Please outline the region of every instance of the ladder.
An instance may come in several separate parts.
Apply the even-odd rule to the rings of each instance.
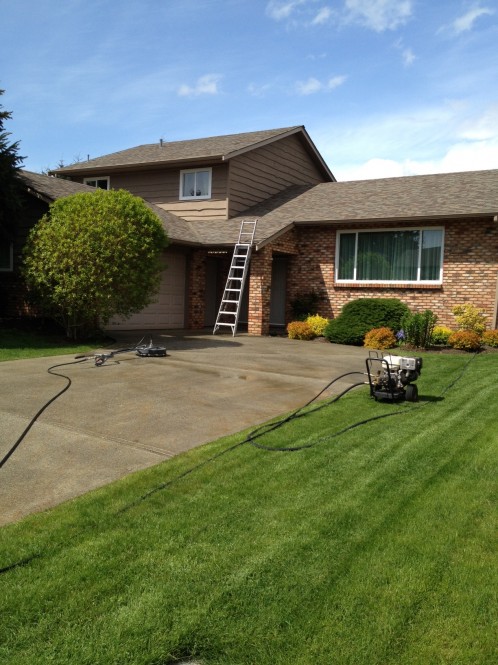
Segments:
[[[235,245],[232,259],[226,283],[215,324],[213,331],[213,335],[221,328],[230,328],[233,336],[236,334],[238,324],[241,302],[248,270],[257,222],[257,221],[242,221],[239,233],[239,238]]]

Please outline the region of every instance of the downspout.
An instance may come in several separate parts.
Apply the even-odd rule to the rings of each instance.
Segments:
[[[493,315],[493,327],[494,329],[498,328],[498,272],[497,275],[497,280],[496,284],[495,301]]]
[[[495,301],[493,315],[493,327],[494,329],[498,328],[498,272],[497,275],[497,279],[495,295]],[[494,215],[493,220],[494,224],[498,223],[498,215]]]

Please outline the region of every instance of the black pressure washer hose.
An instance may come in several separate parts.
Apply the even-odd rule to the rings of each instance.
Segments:
[[[18,447],[37,420],[48,407],[57,399],[68,390],[72,383],[72,380],[66,375],[54,371],[56,368],[68,365],[78,364],[86,361],[88,358],[84,358],[69,362],[54,365],[48,368],[47,372],[53,375],[66,379],[67,382],[64,388],[55,395],[39,409],[39,410],[31,419],[28,425],[13,445],[0,462],[0,467],[1,469]]]

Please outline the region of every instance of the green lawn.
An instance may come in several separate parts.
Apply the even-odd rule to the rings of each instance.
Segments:
[[[64,354],[81,353],[95,349],[95,344],[91,345],[87,344],[75,344],[64,340],[61,335],[45,334],[41,334],[34,331],[11,328],[0,329],[0,361],[59,355]]]
[[[0,662],[14,665],[57,664],[167,665],[183,659],[222,665],[489,665],[497,661],[498,607],[498,415],[496,406],[498,354],[481,354],[469,362],[469,355],[428,355],[418,385],[422,399],[418,404],[385,405],[369,399],[366,387],[349,393],[339,401],[298,418],[257,441],[269,446],[317,445],[297,452],[271,452],[243,443],[244,434],[217,441],[52,510],[0,530]],[[395,412],[394,416],[375,420],[335,437],[336,433],[357,421]]]

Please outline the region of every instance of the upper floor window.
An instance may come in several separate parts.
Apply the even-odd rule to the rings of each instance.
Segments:
[[[180,173],[180,200],[197,199],[207,199],[211,198],[211,192],[212,170],[210,167],[205,169],[187,170],[182,170]]]
[[[110,177],[101,177],[99,178],[84,178],[84,184],[92,187],[99,188],[106,190],[110,190]]]
[[[442,283],[443,237],[443,229],[439,228],[422,229],[379,230],[338,232],[338,238],[336,254],[336,281],[349,281],[379,283],[391,282],[434,283]]]
[[[8,242],[0,241],[0,271],[5,272],[9,272],[13,271],[13,242]]]

